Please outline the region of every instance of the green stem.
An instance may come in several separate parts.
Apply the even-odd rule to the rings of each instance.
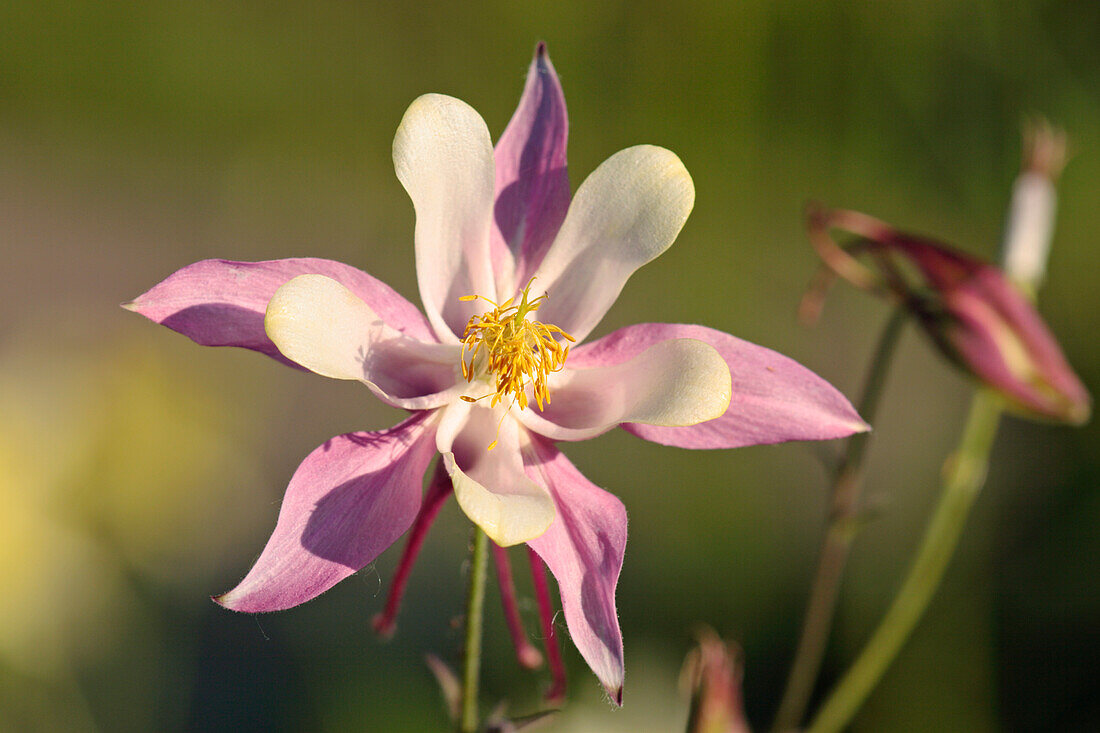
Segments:
[[[466,613],[461,712],[460,733],[475,733],[479,727],[478,693],[481,653],[483,612],[487,569],[488,547],[488,536],[475,525],[470,560],[470,571]]]
[[[911,634],[939,586],[957,546],[970,511],[984,483],[1003,408],[1000,399],[987,389],[980,389],[974,396],[959,446],[944,465],[941,495],[908,573],[890,607],[868,643],[813,719],[806,733],[831,733],[847,726]],[[1041,281],[1050,244],[1056,200],[1054,185],[1065,159],[1065,135],[1042,123],[1025,131],[1025,169],[1015,183],[1001,255],[1006,274],[1034,298]]]
[[[796,728],[801,722],[818,676],[834,614],[839,586],[858,524],[856,516],[861,485],[863,461],[870,436],[868,431],[850,437],[836,472],[830,494],[831,510],[807,606],[801,636],[773,728],[774,732]],[[869,422],[873,421],[882,394],[885,381],[907,314],[905,309],[898,307],[885,326],[870,364],[858,409],[859,414]]]
[[[808,729],[808,733],[829,733],[842,730],[850,721],[902,647],[924,612],[940,583],[959,540],[971,507],[983,485],[1002,410],[998,398],[983,388],[975,395],[959,447],[946,463],[942,493],[911,568],[889,610],[863,651],[821,708]]]

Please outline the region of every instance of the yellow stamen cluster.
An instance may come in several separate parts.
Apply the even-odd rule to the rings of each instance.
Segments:
[[[462,396],[463,401],[472,402],[491,396],[490,406],[495,406],[508,394],[523,410],[527,405],[526,385],[531,382],[534,397],[540,409],[550,402],[550,394],[546,382],[547,374],[562,370],[570,346],[561,344],[557,336],[574,343],[574,338],[556,326],[528,319],[528,315],[537,312],[546,294],[528,300],[533,277],[524,289],[517,305],[512,297],[500,305],[479,295],[463,296],[462,301],[484,300],[494,307],[486,313],[471,318],[465,328],[462,343],[462,375],[470,383],[480,374],[491,374],[495,379],[495,392],[481,397]]]

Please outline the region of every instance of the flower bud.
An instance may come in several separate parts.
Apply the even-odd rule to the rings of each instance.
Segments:
[[[1014,410],[1027,415],[1080,425],[1089,419],[1092,398],[1069,365],[1053,335],[1023,292],[996,266],[940,243],[897,231],[885,223],[856,211],[811,211],[808,224],[811,240],[828,268],[862,288],[897,301],[909,309],[944,355],[1002,396]],[[830,237],[831,228],[847,231],[859,237],[854,243],[841,249]],[[804,302],[804,313],[820,303],[820,290]]]
[[[738,649],[725,643],[712,631],[708,629],[701,633],[698,645],[692,649],[685,661],[681,679],[683,684],[690,689],[692,698],[690,715],[687,727],[688,733],[749,733],[750,729],[743,711],[741,684],[743,670]]]

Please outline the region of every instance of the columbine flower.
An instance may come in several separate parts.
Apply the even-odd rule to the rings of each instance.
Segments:
[[[1046,324],[1017,286],[996,266],[937,242],[897,231],[886,223],[857,212],[813,210],[809,218],[810,238],[826,265],[856,285],[902,303],[912,313],[935,344],[947,358],[1005,398],[1009,406],[1026,415],[1077,424],[1088,420],[1091,402],[1089,394],[1071,368]],[[842,249],[829,236],[830,229],[846,230],[860,238],[850,246]],[[870,268],[854,257],[863,253],[870,255]],[[821,293],[816,291],[807,302],[816,308]]]
[[[351,266],[313,258],[250,263],[209,260],[182,269],[127,306],[205,345],[231,345],[253,349],[328,377],[361,381],[385,403],[411,411],[411,417],[390,430],[336,436],[307,457],[290,481],[273,535],[246,579],[216,601],[229,608],[247,612],[275,611],[306,602],[366,565],[413,525],[412,555],[450,487],[465,514],[501,546],[527,542],[558,581],[566,623],[575,644],[614,700],[620,703],[624,660],[614,598],[626,541],[626,513],[620,500],[586,480],[554,443],[592,438],[617,426],[650,441],[689,448],[726,448],[799,439],[835,439],[866,428],[846,399],[820,378],[780,354],[701,326],[640,323],[579,347],[609,308],[632,272],[671,246],[694,204],[693,181],[675,154],[659,147],[639,146],[616,153],[587,178],[570,203],[566,164],[567,115],[558,79],[540,43],[517,111],[494,150],[485,123],[471,107],[449,96],[425,95],[409,106],[392,146],[396,171],[414,203],[416,271],[425,315],[387,286]],[[421,478],[436,453],[440,465],[422,507]]]

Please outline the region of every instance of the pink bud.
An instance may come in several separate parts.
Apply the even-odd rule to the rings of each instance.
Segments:
[[[692,649],[685,662],[681,681],[690,686],[692,698],[691,710],[687,729],[688,733],[749,733],[750,729],[743,711],[741,684],[743,671],[738,648],[725,644],[713,631],[708,629],[701,633],[698,646]]]
[[[903,303],[919,320],[927,334],[948,358],[1005,398],[1013,409],[1027,415],[1081,425],[1089,419],[1092,398],[1069,365],[1053,335],[1031,303],[998,267],[937,242],[901,233],[885,223],[854,211],[814,211],[809,216],[810,237],[823,260],[834,272],[861,287]],[[847,230],[861,238],[843,249],[830,238],[829,229]],[[867,253],[866,264],[855,256]]]

